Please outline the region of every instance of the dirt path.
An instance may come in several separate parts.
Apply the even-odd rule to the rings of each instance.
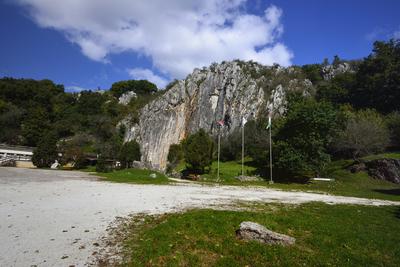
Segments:
[[[0,241],[0,266],[29,266],[33,265],[42,266],[84,266],[88,258],[96,249],[94,244],[99,237],[105,234],[105,230],[110,223],[114,221],[116,216],[126,216],[133,213],[159,213],[170,212],[192,207],[204,207],[221,204],[228,204],[233,201],[256,201],[267,202],[300,203],[312,201],[320,201],[332,204],[391,205],[400,205],[400,202],[345,197],[299,192],[289,192],[260,188],[247,188],[224,186],[211,187],[191,184],[162,186],[152,185],[135,185],[111,183],[98,181],[93,177],[81,172],[73,172],[45,170],[35,170],[11,168],[0,168]]]

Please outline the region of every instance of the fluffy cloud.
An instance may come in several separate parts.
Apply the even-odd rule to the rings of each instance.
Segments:
[[[278,63],[285,66],[291,63],[292,53],[279,39],[284,30],[281,22],[282,10],[273,5],[267,8],[261,16],[248,13],[245,8],[246,0],[143,0],[67,0],[15,0],[26,8],[34,21],[42,27],[55,29],[64,33],[68,40],[80,46],[82,53],[93,60],[108,62],[108,55],[128,51],[134,52],[147,57],[152,61],[153,67],[165,75],[174,78],[182,78],[189,73],[196,67],[206,66],[213,62],[236,59],[254,60],[264,64]],[[134,75],[154,75],[154,73],[135,70]],[[158,82],[164,82],[161,78]]]
[[[150,70],[148,69],[138,68],[134,68],[128,70],[129,75],[134,79],[139,80],[144,79],[152,82],[157,85],[158,88],[165,88],[166,84],[167,86],[168,81],[162,77],[155,74]]]
[[[78,86],[68,86],[64,89],[68,92],[78,92],[85,91],[89,91],[90,89],[85,88]]]

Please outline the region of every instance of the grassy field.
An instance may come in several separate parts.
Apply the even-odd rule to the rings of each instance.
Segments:
[[[320,203],[311,203],[298,206],[258,204],[256,211],[232,211],[194,210],[179,214],[171,214],[160,216],[145,216],[145,222],[128,224],[124,244],[128,256],[126,266],[400,266],[400,207],[375,207],[340,205],[328,205]],[[241,222],[249,220],[257,222],[272,230],[292,236],[296,238],[296,245],[289,247],[263,245],[256,242],[247,242],[236,239],[235,232]]]
[[[279,180],[279,176],[274,178],[275,183],[271,185],[266,181],[262,180],[257,182],[241,182],[234,177],[241,174],[241,162],[232,161],[228,162],[220,162],[220,179],[218,184],[248,186],[262,186],[286,190],[296,190],[327,193],[338,195],[391,200],[395,200],[400,201],[400,186],[390,182],[373,179],[366,172],[352,173],[345,168],[352,163],[352,160],[339,160],[331,163],[328,167],[324,176],[335,179],[333,182],[317,181],[311,181],[308,183],[299,183],[283,181]],[[148,184],[168,184],[168,179],[164,174],[153,172],[155,171],[133,169],[115,171],[108,173],[96,173],[96,175],[104,177],[108,181],[133,183]],[[213,184],[217,184],[217,162],[213,162],[210,173],[203,174],[200,183]],[[389,154],[383,154],[366,157],[365,159],[388,158],[400,158],[400,153],[391,153]],[[244,171],[246,175],[255,171],[255,167],[252,166],[249,158],[245,161]],[[177,171],[182,171],[185,167],[184,162],[177,167]],[[157,173],[157,178],[153,179],[148,176],[152,173]],[[87,171],[94,171],[92,168]]]
[[[338,195],[392,200],[396,200],[400,201],[400,186],[390,182],[374,179],[364,172],[352,173],[345,168],[353,162],[352,160],[339,160],[331,163],[328,167],[324,176],[335,179],[333,182],[319,181],[311,181],[307,183],[301,183],[282,181],[276,176],[274,180],[274,184],[270,185],[268,181],[250,182],[241,182],[234,177],[241,173],[241,163],[236,161],[224,162],[220,162],[220,179],[219,184],[249,186],[263,186],[285,190],[296,190],[317,192],[321,192]],[[202,183],[217,183],[217,162],[213,162],[211,172],[207,174],[202,175]],[[244,172],[252,172],[256,169],[251,166],[250,162],[248,159],[245,163]],[[394,158],[400,155],[400,154],[375,155],[374,158],[390,157]],[[181,165],[177,168],[183,169],[185,165]]]
[[[114,182],[125,183],[149,184],[168,184],[169,182],[168,178],[164,174],[149,170],[133,169],[126,169],[122,170],[118,170],[106,173],[96,173],[97,176],[105,177],[105,180]],[[157,178],[151,178],[149,174],[156,174]]]

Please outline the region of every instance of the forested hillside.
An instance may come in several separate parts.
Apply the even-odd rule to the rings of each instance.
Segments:
[[[390,149],[400,149],[400,44],[397,39],[386,42],[376,42],[371,54],[363,59],[351,61],[343,60],[336,56],[331,63],[326,59],[323,63],[285,68],[273,66],[254,73],[251,67],[248,68],[250,75],[256,75],[257,81],[268,81],[261,76],[275,75],[274,84],[265,82],[259,86],[274,87],[286,83],[290,85],[303,79],[309,81],[307,95],[295,91],[287,94],[287,108],[283,116],[275,118],[273,132],[276,167],[296,172],[307,171],[319,172],[331,158],[336,156],[357,157]],[[114,83],[110,89],[105,91],[83,91],[79,93],[66,93],[63,86],[48,80],[37,81],[29,79],[1,78],[0,83],[0,143],[33,146],[55,146],[70,158],[66,161],[74,160],[85,153],[96,153],[113,160],[119,157],[126,129],[120,121],[128,117],[134,123],[138,122],[140,109],[166,91],[158,91],[155,85],[147,81],[122,81]],[[251,121],[246,125],[246,132],[253,132],[246,139],[246,153],[261,165],[265,161],[268,143],[262,137],[266,135],[265,128],[267,113],[255,120]],[[222,159],[228,160],[237,159],[240,155],[240,134],[237,130],[225,138],[222,144]],[[253,62],[240,62],[245,66],[252,66]],[[176,81],[166,88],[174,87]],[[125,96],[125,101],[120,100]],[[131,91],[130,97],[126,98]]]

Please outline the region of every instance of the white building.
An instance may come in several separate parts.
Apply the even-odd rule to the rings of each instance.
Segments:
[[[0,159],[13,159],[16,161],[31,161],[32,159],[33,152],[34,148],[33,147],[17,146],[13,146],[0,144]]]

